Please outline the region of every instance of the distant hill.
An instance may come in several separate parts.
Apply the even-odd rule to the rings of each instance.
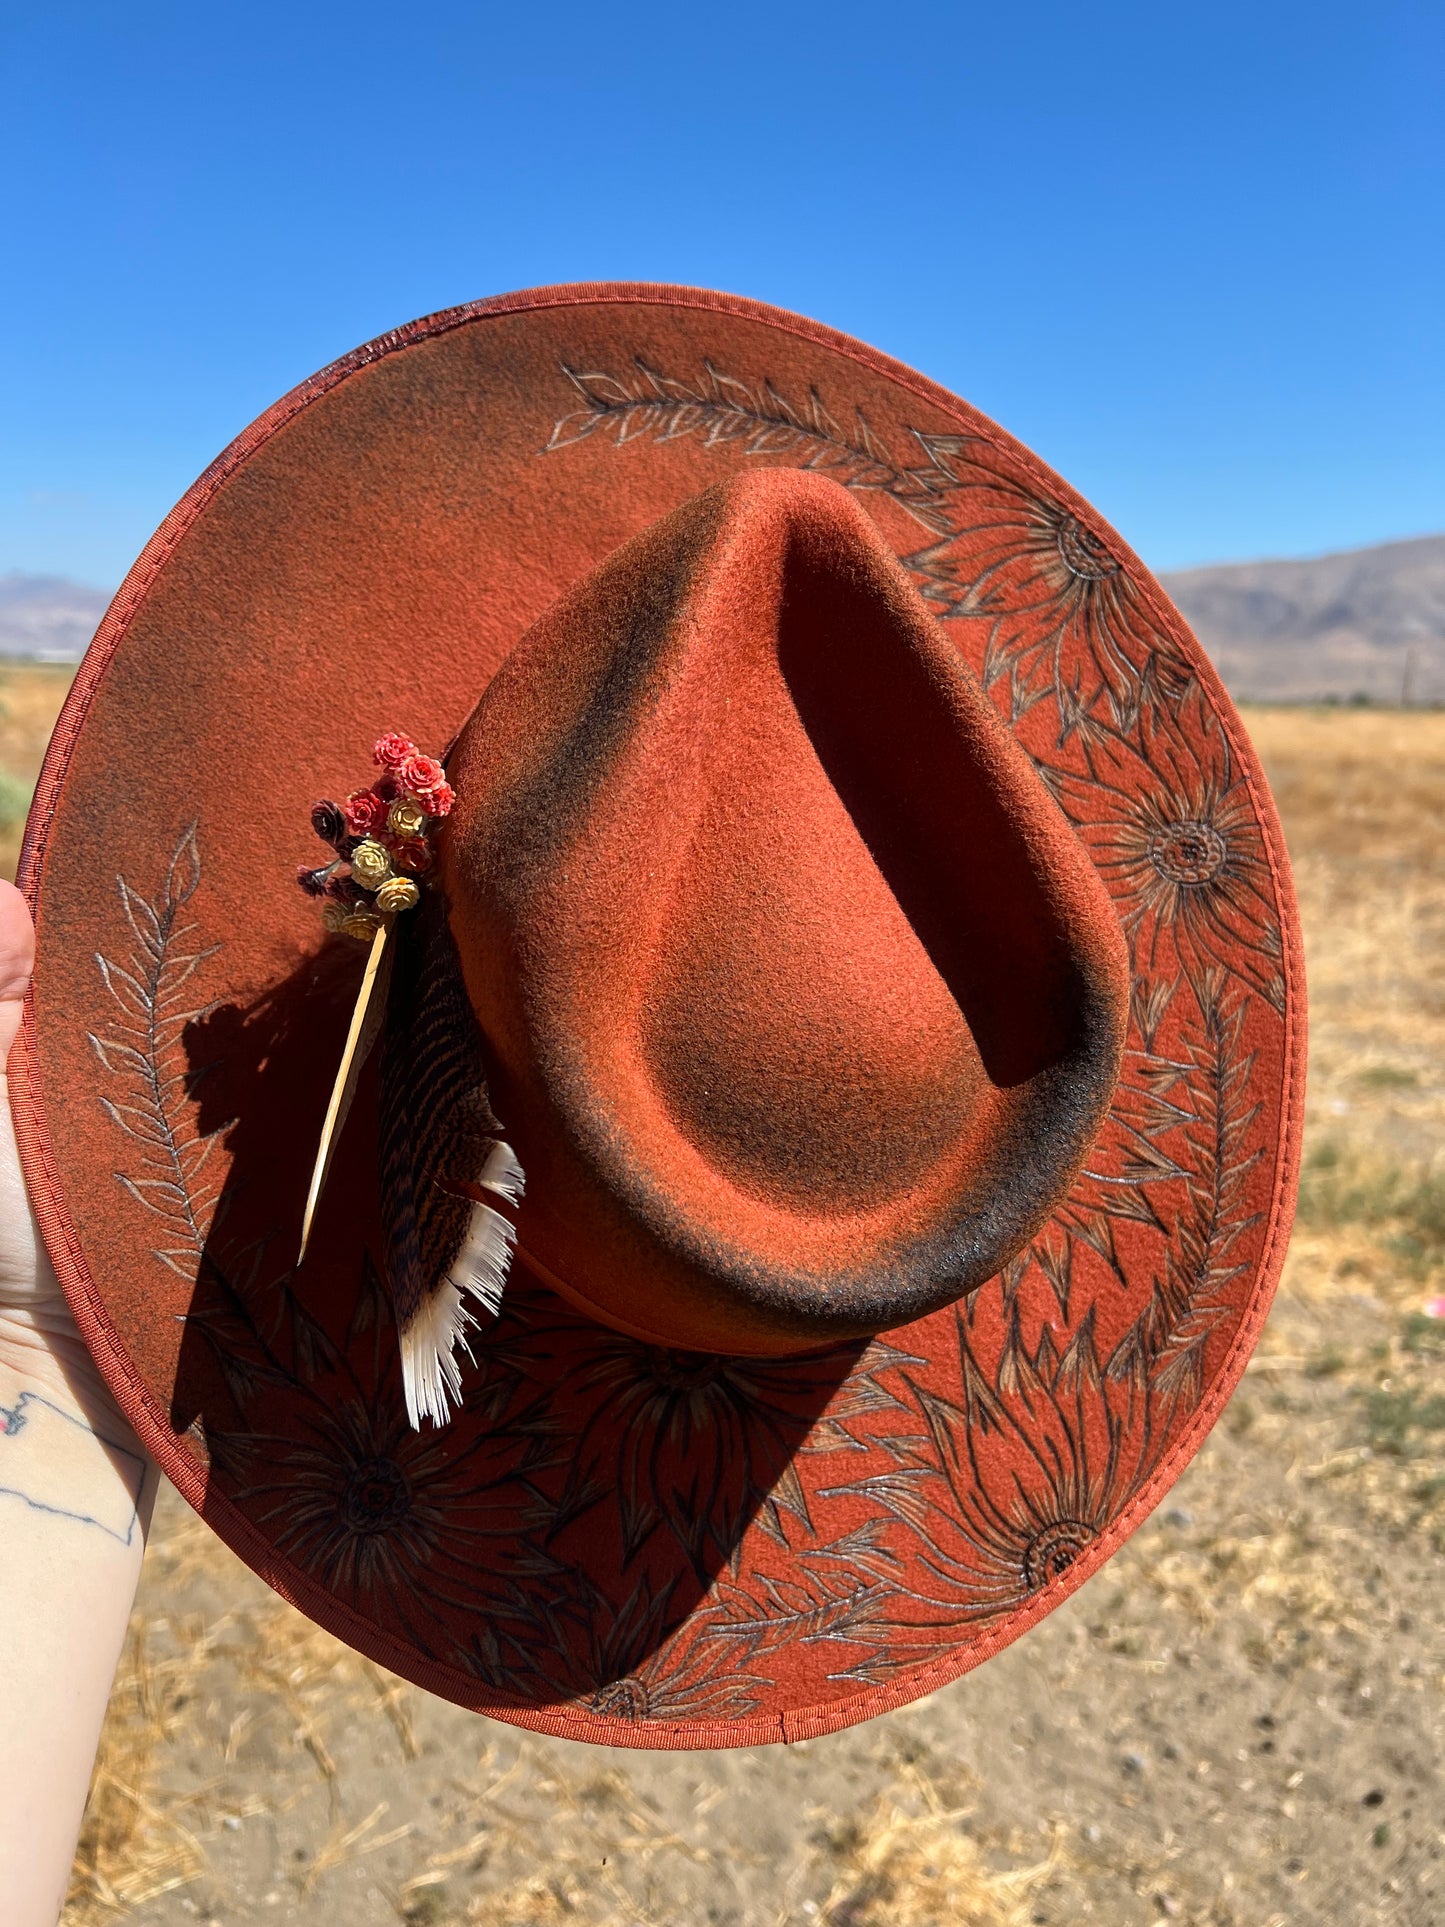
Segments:
[[[1445,701],[1445,535],[1435,535],[1303,560],[1277,560],[1207,567],[1164,575],[1159,579],[1190,622],[1235,697],[1295,701],[1364,697],[1384,703]]]
[[[61,577],[12,573],[0,576],[0,655],[46,661],[77,661],[82,656],[110,600],[110,593],[78,584]]]
[[[1445,702],[1445,534],[1300,560],[1269,560],[1168,573],[1160,578],[1197,633],[1235,697],[1293,701],[1369,699],[1378,702]],[[0,575],[0,656],[78,661],[109,601],[108,593],[54,576]]]

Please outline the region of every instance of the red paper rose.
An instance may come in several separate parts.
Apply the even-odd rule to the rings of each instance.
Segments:
[[[350,794],[343,807],[348,827],[354,835],[365,837],[386,826],[388,802],[373,790],[362,790]]]
[[[432,817],[442,818],[449,814],[455,802],[455,792],[451,786],[444,781],[420,799]]]
[[[408,760],[419,755],[416,746],[409,738],[394,732],[387,732],[378,739],[374,747],[374,762],[383,768],[400,769]]]
[[[427,756],[413,750],[399,766],[398,771],[402,786],[425,804],[427,796],[445,783],[445,774],[441,763],[433,757]]]

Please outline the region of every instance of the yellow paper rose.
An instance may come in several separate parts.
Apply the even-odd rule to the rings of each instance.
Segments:
[[[389,854],[383,845],[368,837],[356,847],[349,859],[354,880],[364,889],[375,891],[393,874]]]
[[[418,887],[411,878],[403,876],[392,876],[382,883],[376,894],[377,909],[389,915],[409,910],[418,903],[420,894]]]
[[[388,813],[388,827],[394,834],[404,837],[416,837],[423,833],[426,822],[426,814],[420,803],[409,795],[393,802]]]

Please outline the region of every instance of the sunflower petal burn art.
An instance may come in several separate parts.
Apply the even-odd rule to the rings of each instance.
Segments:
[[[458,1347],[470,1354],[467,1334],[477,1326],[467,1301],[474,1298],[494,1317],[499,1310],[515,1242],[515,1226],[493,1203],[518,1204],[525,1175],[490,1109],[476,1023],[466,999],[438,890],[428,887],[435,868],[431,837],[455,801],[441,764],[399,733],[379,737],[372,754],[381,774],[369,788],[354,791],[341,806],[325,798],[312,807],[312,825],[335,854],[324,866],[299,868],[297,881],[306,894],[323,900],[325,928],[371,945],[315,1161],[304,1216],[300,1258],[304,1259],[321,1191],[366,1059],[382,1035],[379,1162],[386,1231],[386,1276],[399,1337],[405,1405],[413,1429],[424,1416],[443,1426],[463,1399]]]

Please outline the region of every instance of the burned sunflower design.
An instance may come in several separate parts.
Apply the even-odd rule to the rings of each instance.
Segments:
[[[599,1503],[616,1507],[623,1564],[628,1565],[655,1531],[664,1528],[682,1549],[700,1579],[722,1562],[734,1563],[750,1524],[783,1546],[793,1533],[812,1534],[808,1498],[795,1460],[814,1434],[826,1449],[848,1448],[850,1428],[897,1401],[878,1374],[910,1357],[878,1341],[785,1358],[737,1357],[659,1347],[591,1327],[580,1334],[558,1329],[557,1336],[582,1340],[566,1349],[553,1417],[576,1436],[575,1456],[556,1510],[554,1534]]]
[[[573,1475],[558,1510],[563,1522],[607,1493],[615,1493],[625,1565],[660,1524],[672,1533],[700,1576],[715,1558],[734,1559],[748,1523],[755,1518],[778,1540],[785,1539],[784,1514],[808,1527],[808,1502],[793,1460],[816,1412],[857,1354],[823,1354],[804,1361],[740,1358],[656,1347],[609,1333],[596,1340],[574,1372],[570,1388],[592,1408],[579,1434]]]
[[[505,1580],[495,1574],[482,1593],[466,1641],[455,1646],[452,1657],[470,1674],[518,1698],[570,1704],[589,1714],[632,1722],[738,1718],[753,1710],[769,1680],[738,1667],[721,1668],[695,1637],[691,1620],[695,1605],[690,1581],[683,1594],[679,1574],[656,1585],[648,1574],[636,1575],[626,1589],[602,1589],[586,1567],[556,1558],[536,1546],[521,1549],[516,1568]]]
[[[460,1450],[442,1436],[414,1432],[399,1404],[351,1398],[331,1409],[314,1406],[293,1436],[259,1440],[264,1476],[252,1478],[232,1495],[242,1509],[273,1532],[275,1545],[334,1594],[370,1612],[396,1614],[415,1635],[416,1616],[465,1607],[474,1600],[476,1568],[485,1563],[484,1543],[510,1536],[523,1492],[507,1469],[498,1474],[490,1466],[485,1433]]]
[[[855,1487],[917,1536],[920,1547],[908,1596],[919,1615],[918,1638],[961,1620],[992,1619],[1019,1609],[1059,1579],[1104,1536],[1159,1462],[1168,1428],[1157,1423],[1148,1394],[1133,1397],[1107,1374],[1097,1352],[1092,1308],[1061,1351],[1046,1323],[1032,1347],[1025,1342],[1016,1307],[995,1370],[987,1374],[971,1346],[962,1314],[956,1319],[962,1383],[960,1404],[919,1383],[910,1384],[914,1412],[924,1432],[884,1440],[896,1465]]]
[[[1173,930],[1177,945],[1197,961],[1244,957],[1238,968],[1276,1008],[1282,1007],[1281,950],[1267,872],[1252,813],[1241,794],[1216,777],[1192,791],[1163,788],[1138,796],[1112,833],[1113,860],[1102,867],[1123,881],[1127,894],[1126,926],[1147,929],[1151,942],[1163,926]]]
[[[928,603],[939,617],[984,620],[990,624],[980,669],[986,686],[1007,685],[1012,722],[1049,696],[1058,703],[1061,745],[1077,728],[1088,728],[1097,709],[1111,729],[1133,729],[1149,692],[1160,693],[1159,645],[1131,578],[1103,538],[1068,508],[1025,485],[987,444],[954,437],[957,444],[936,456],[953,481],[947,504],[956,526],[944,539],[903,558]]]
[[[1090,747],[1095,782],[1115,805],[1108,820],[1076,821],[1115,900],[1134,947],[1135,971],[1156,972],[1159,947],[1166,932],[1192,980],[1212,966],[1225,966],[1243,978],[1277,1010],[1283,1010],[1282,945],[1274,882],[1251,795],[1237,767],[1228,740],[1198,700],[1199,729],[1187,737],[1181,731],[1148,728],[1143,760],[1121,740]],[[1073,805],[1082,815],[1083,796]]]
[[[589,1635],[585,1666],[588,1683],[578,1696],[585,1709],[600,1716],[635,1721],[738,1718],[755,1709],[761,1690],[772,1682],[738,1668],[719,1669],[712,1654],[687,1631],[670,1635],[669,1630],[686,1617],[672,1604],[673,1584],[655,1593],[645,1580],[638,1580],[622,1603],[614,1605],[597,1593],[588,1615]]]

